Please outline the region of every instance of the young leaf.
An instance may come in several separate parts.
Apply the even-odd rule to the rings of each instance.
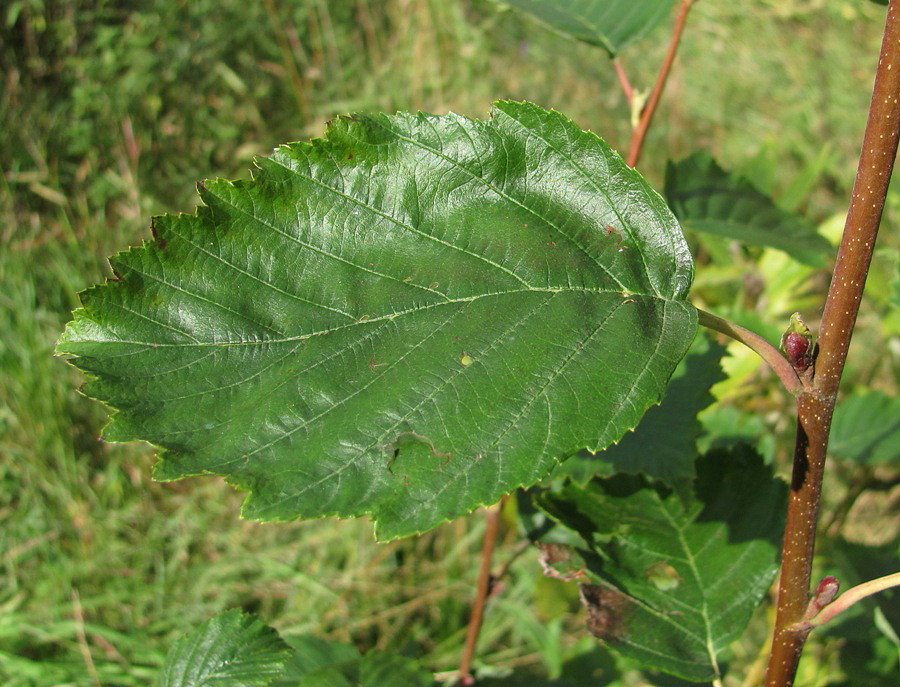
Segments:
[[[282,674],[289,652],[288,647],[280,638],[275,630],[267,626],[257,617],[244,614],[239,611],[227,611],[212,618],[173,645],[156,682],[156,687],[265,687]]]
[[[382,539],[422,532],[544,478],[558,461],[583,448],[596,452],[617,440],[658,400],[696,331],[696,310],[685,301],[693,264],[679,227],[660,197],[603,142],[558,113],[525,103],[499,102],[490,121],[420,114],[353,116],[333,121],[323,140],[286,146],[260,162],[256,179],[246,182],[210,181],[201,187],[202,206],[196,216],[165,216],[154,221],[155,241],[111,259],[118,280],[88,290],[57,348],[92,377],[84,392],[117,409],[103,435],[111,441],[147,440],[163,449],[153,476],[162,480],[217,473],[249,493],[243,514],[262,520],[370,514]]]
[[[878,391],[871,391],[861,394],[848,396],[837,405],[834,415],[829,442],[829,453],[838,458],[854,460],[858,462],[877,464],[900,461],[900,399],[888,396]]]
[[[769,246],[782,250],[801,262],[819,266],[824,263],[824,256],[831,254],[831,246],[805,219],[781,209],[773,201],[744,178],[723,169],[706,153],[698,152],[678,162],[669,162],[666,169],[665,194],[670,206],[685,228],[719,235],[753,245]]]
[[[501,0],[506,4],[518,10],[528,13],[558,32],[589,44],[601,47],[613,58],[627,45],[646,35],[669,15],[676,0],[605,0],[601,2],[594,0]]]
[[[648,487],[640,480],[625,476],[595,481],[584,487],[569,483],[559,494],[543,494],[538,503],[561,523],[578,531],[585,543],[582,553],[585,573],[592,583],[582,585],[582,597],[588,612],[589,630],[622,654],[648,666],[691,680],[709,680],[720,676],[717,654],[740,634],[775,575],[781,528],[780,514],[787,489],[749,448],[741,447],[735,451],[714,451],[699,460],[695,497],[687,503],[677,494]]]

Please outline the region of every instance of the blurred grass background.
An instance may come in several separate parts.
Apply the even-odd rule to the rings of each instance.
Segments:
[[[7,0],[0,16],[0,539],[0,683],[11,686],[147,684],[175,637],[228,606],[254,610],[285,633],[305,632],[423,657],[435,671],[452,671],[458,659],[474,588],[483,523],[477,514],[416,539],[376,546],[367,521],[324,521],[266,526],[237,519],[241,497],[215,478],[157,485],[148,478],[153,455],[146,445],[105,445],[97,440],[106,411],[75,393],[81,379],[51,352],[81,289],[110,275],[105,257],[149,237],[149,218],[156,213],[193,211],[196,181],[212,176],[247,177],[253,159],[283,142],[320,135],[328,119],[341,112],[415,110],[484,116],[496,97],[526,99],[564,112],[621,150],[627,147],[630,116],[610,62],[601,51],[575,44],[485,0],[374,0],[216,1]],[[666,161],[705,147],[728,167],[742,171],[789,208],[803,210],[833,236],[850,193],[885,9],[861,0],[754,0],[741,3],[699,2],[692,12],[678,61],[647,142],[640,169],[660,189]],[[563,640],[565,626],[580,619],[553,617],[570,602],[538,576],[533,553],[517,558],[484,631],[478,660],[499,667],[542,664],[552,673],[585,643]],[[798,267],[778,254],[740,251],[712,240],[697,244],[699,260],[712,263],[697,279],[698,298],[780,325],[799,299],[820,304],[825,273]],[[900,348],[896,313],[885,315],[900,244],[890,224],[899,209],[894,196],[850,364],[850,384],[877,386],[895,393]],[[730,422],[758,417],[750,433],[779,435],[791,429],[785,403],[755,361],[736,358]],[[668,39],[663,29],[625,52],[621,59],[635,87],[650,88]],[[510,532],[499,565],[515,554],[515,532]]]

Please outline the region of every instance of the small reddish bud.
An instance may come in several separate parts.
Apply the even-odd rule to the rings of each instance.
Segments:
[[[782,336],[781,347],[794,369],[799,372],[805,372],[813,363],[813,338],[808,328],[798,313],[794,313],[791,318],[790,325]]]
[[[818,584],[808,604],[802,619],[797,625],[798,628],[807,630],[811,629],[813,621],[825,607],[832,603],[837,595],[840,585],[839,581],[834,576],[826,576]]]
[[[800,334],[793,332],[789,332],[785,337],[783,344],[786,355],[794,368],[800,371],[805,371],[809,366],[809,340]]]
[[[814,594],[813,603],[820,609],[826,606],[832,602],[838,593],[840,586],[839,580],[832,576],[826,576],[819,583]]]

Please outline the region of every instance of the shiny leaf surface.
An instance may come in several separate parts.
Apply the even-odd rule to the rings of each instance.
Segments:
[[[685,302],[693,265],[679,227],[660,197],[601,140],[557,113],[524,103],[499,102],[488,121],[420,114],[353,116],[333,121],[324,139],[285,146],[264,160],[252,181],[212,180],[200,186],[203,205],[196,214],[156,218],[153,241],[110,259],[118,280],[88,290],[57,348],[92,378],[84,392],[116,409],[104,436],[111,441],[146,440],[163,449],[153,476],[162,480],[217,473],[249,493],[243,514],[260,520],[371,515],[382,539],[422,532],[543,478],[561,460],[581,449],[601,450],[635,426],[649,405],[658,402],[696,331],[696,310]]]

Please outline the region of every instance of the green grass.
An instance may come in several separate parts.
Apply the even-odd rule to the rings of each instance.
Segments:
[[[97,441],[106,411],[75,393],[80,377],[52,354],[54,342],[77,303],[76,292],[109,274],[104,257],[148,237],[150,215],[193,209],[195,181],[209,176],[247,176],[252,158],[282,142],[319,135],[328,119],[343,111],[415,109],[483,116],[495,97],[523,98],[561,110],[623,150],[628,140],[628,111],[607,58],[597,50],[574,44],[484,0],[312,0],[274,5],[204,0],[184,4],[157,0],[139,12],[124,3],[24,0],[7,4],[0,29],[0,172],[0,619],[0,683],[14,687],[64,685],[147,685],[175,637],[228,606],[256,611],[285,633],[306,632],[424,657],[435,671],[452,670],[459,655],[475,581],[482,524],[477,514],[414,540],[375,545],[367,521],[321,521],[267,526],[238,520],[240,496],[216,479],[160,485],[149,480],[152,452],[144,445],[116,446]],[[759,2],[741,4],[700,2],[693,13],[678,64],[647,143],[641,169],[659,187],[665,160],[702,146],[820,222],[842,211],[849,193],[884,9],[861,2]],[[557,665],[577,647],[546,616],[530,624],[517,611],[550,594],[530,552],[516,562],[485,628],[479,660],[496,666]],[[874,332],[862,338],[878,355],[851,353],[851,367],[861,382],[898,374],[896,319],[884,318],[888,288],[862,314]],[[741,296],[750,255],[702,290],[707,297],[765,313],[775,275],[762,272],[762,291],[749,301]],[[622,57],[635,86],[649,88],[666,44],[659,31]],[[896,235],[876,263],[876,279],[885,285],[896,275]],[[822,274],[812,274],[804,284],[821,295]],[[575,608],[564,592],[554,608]],[[513,554],[513,542],[499,553],[500,563]],[[767,396],[762,411],[778,406]]]

